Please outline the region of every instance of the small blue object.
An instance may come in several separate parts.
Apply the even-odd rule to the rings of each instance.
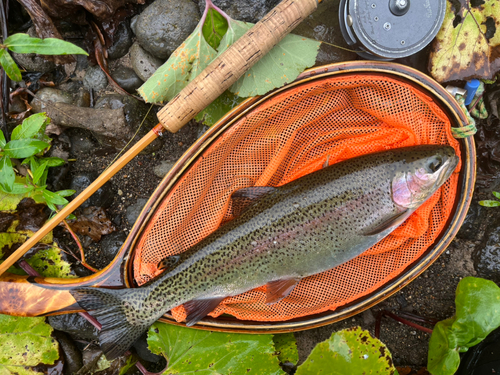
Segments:
[[[464,103],[467,107],[472,101],[476,92],[480,85],[480,81],[476,79],[472,79],[466,83],[464,87],[467,91],[465,99],[465,103]]]

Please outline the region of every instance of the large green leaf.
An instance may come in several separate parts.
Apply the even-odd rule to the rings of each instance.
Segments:
[[[35,366],[39,364],[53,364],[59,357],[57,341],[51,337],[52,328],[44,322],[45,318],[35,318],[15,317],[4,315],[0,315],[0,374],[37,374],[39,373],[24,367],[29,366]]]
[[[89,55],[83,49],[73,44],[60,39],[52,38],[40,39],[31,37],[27,34],[17,33],[19,34],[14,34],[5,39],[3,44],[10,50],[17,53],[25,53],[23,54],[35,53],[45,55],[61,55],[78,54]]]
[[[150,350],[154,353],[163,355],[167,358],[169,366],[165,374],[191,374],[195,372],[202,375],[231,374],[285,374],[280,368],[273,344],[272,335],[257,335],[233,334],[205,331],[186,328],[156,322],[148,331],[148,342]]]
[[[283,85],[296,79],[298,75],[308,67],[314,65],[321,42],[295,35],[289,34],[262,58],[231,87],[230,91],[241,97],[246,97],[258,95],[262,95],[275,88]],[[254,24],[231,20],[229,29],[220,44],[219,55],[225,51],[232,43],[240,37],[254,25]]]
[[[232,93],[228,90],[227,90],[216,99],[206,108],[198,114],[195,118],[198,121],[203,122],[206,126],[211,126],[218,122],[218,121],[232,109],[245,100],[237,96]]]
[[[22,124],[17,126],[12,132],[11,139],[14,140],[33,138],[36,134],[37,135],[44,125],[50,121],[45,113],[38,113],[30,116],[23,121]]]
[[[477,2],[477,6],[472,6],[470,0],[460,0],[455,2],[447,1],[447,7],[444,21],[433,45],[430,56],[430,72],[435,79],[440,82],[445,82],[453,80],[465,80],[474,77],[488,79],[492,79],[500,68],[500,21],[500,8],[497,0],[488,0]],[[461,6],[455,10],[454,5]]]
[[[482,341],[487,335],[500,326],[500,289],[493,281],[471,277],[466,277],[460,281],[457,288],[455,301],[456,305],[456,313],[454,317],[440,322],[434,327],[429,343],[428,368],[429,372],[434,375],[450,375],[455,373],[459,364],[459,352],[463,352]]]
[[[5,154],[13,158],[26,158],[35,154],[50,146],[45,142],[37,140],[29,139],[20,139],[18,140],[11,140],[4,146],[4,150]]]
[[[295,365],[297,364],[299,359],[296,341],[295,337],[293,333],[288,333],[286,334],[278,334],[274,335],[273,339],[276,351],[279,359],[281,363],[285,363],[289,362]]]
[[[324,374],[335,375],[358,374],[385,374],[390,375],[395,374],[396,370],[392,362],[392,358],[390,353],[386,346],[377,339],[370,336],[369,331],[364,331],[359,327],[343,330],[333,333],[329,339],[317,345],[303,364],[298,367],[296,375]]]
[[[22,80],[22,76],[20,71],[17,65],[7,50],[6,50],[2,48],[0,50],[0,64],[5,71],[8,77],[12,80],[18,82]]]
[[[222,53],[249,29],[253,24],[233,20],[229,19],[228,27],[216,51],[207,42],[201,29],[207,28],[208,19],[202,27],[203,17],[200,23],[189,37],[174,52],[164,65],[157,70],[153,75],[138,91],[145,101],[155,103],[170,100],[190,81],[218,55]],[[288,35],[231,87],[231,91],[241,97],[263,94],[272,89],[280,86],[295,79],[305,68],[314,64],[320,46],[320,42],[293,35]],[[217,36],[221,34],[225,27],[221,25],[216,28]]]
[[[0,211],[14,211],[21,200],[27,196],[26,194],[16,194],[8,193],[0,191]],[[14,185],[19,184],[24,186],[26,179],[18,176],[16,176],[15,183]]]
[[[188,38],[173,52],[169,58],[138,90],[139,94],[148,102],[156,103],[170,100],[176,95],[210,63],[215,57],[217,53],[206,41],[203,36],[199,24]]]
[[[15,173],[13,169],[12,162],[8,156],[5,155],[0,158],[0,185],[4,191],[8,192],[12,192],[13,187],[15,180]]]
[[[0,130],[0,149],[4,147],[6,143],[6,139],[2,130]]]

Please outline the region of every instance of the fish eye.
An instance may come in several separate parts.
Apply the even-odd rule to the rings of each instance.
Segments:
[[[436,157],[429,161],[428,167],[431,172],[434,173],[441,167],[443,163],[441,158],[440,157]]]

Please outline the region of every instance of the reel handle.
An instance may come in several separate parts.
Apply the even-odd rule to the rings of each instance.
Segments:
[[[317,8],[319,0],[284,0],[278,5],[209,65],[177,95],[159,111],[157,115],[160,122],[164,128],[173,133],[177,132],[181,128],[196,115],[210,104],[227,89],[236,82],[239,78],[288,34],[294,28]]]

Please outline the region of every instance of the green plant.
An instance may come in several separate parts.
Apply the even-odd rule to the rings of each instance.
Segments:
[[[454,317],[438,322],[434,328],[429,342],[428,371],[434,375],[451,375],[455,373],[460,363],[459,353],[465,352],[471,347],[485,339],[487,335],[500,326],[500,289],[494,282],[480,278],[466,277],[460,281],[457,288],[455,301],[456,307],[456,313]]]
[[[7,37],[0,46],[0,65],[2,66],[9,78],[15,81],[21,81],[22,79],[20,70],[8,51],[9,50],[16,53],[26,54],[35,53],[45,55],[57,55],[80,54],[88,55],[83,49],[63,40],[52,38],[41,39],[31,37],[27,34],[18,33]]]
[[[484,201],[479,201],[479,204],[486,207],[495,207],[500,206],[500,201],[494,200],[482,200]],[[492,192],[492,193],[496,198],[500,199],[500,193],[496,192]]]
[[[43,153],[49,149],[51,140],[45,133],[45,129],[50,120],[45,113],[39,113],[31,116],[24,120],[22,124],[16,127],[11,134],[11,140],[7,142],[2,131],[0,129],[0,190],[9,194],[26,194],[38,203],[44,203],[54,211],[57,211],[56,205],[66,205],[68,202],[64,197],[74,194],[75,190],[64,190],[56,192],[52,192],[46,189],[46,183],[48,168],[63,165],[65,160],[54,157],[43,157]],[[12,159],[23,159],[21,163],[29,165],[28,174],[24,177],[17,176],[14,169]]]

